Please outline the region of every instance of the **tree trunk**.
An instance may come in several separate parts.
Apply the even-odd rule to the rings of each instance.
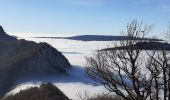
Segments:
[[[166,100],[167,92],[167,82],[166,78],[167,80],[166,73],[166,69],[164,67],[163,71],[163,75],[164,85],[164,100]]]
[[[158,81],[156,75],[155,77],[155,82],[156,94],[156,100],[159,100],[159,86]]]
[[[170,66],[168,64],[169,69],[168,76],[168,100],[170,100]]]

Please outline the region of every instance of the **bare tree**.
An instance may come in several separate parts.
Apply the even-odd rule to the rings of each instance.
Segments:
[[[145,71],[145,70],[149,64],[146,64],[146,60],[142,50],[137,48],[135,45],[136,44],[140,41],[141,42],[145,41],[145,37],[147,33],[151,31],[152,27],[151,25],[143,25],[143,23],[139,23],[137,20],[133,20],[127,25],[127,29],[126,32],[121,32],[127,35],[127,39],[123,41],[120,41],[120,43],[115,43],[114,48],[106,49],[101,50],[99,51],[91,57],[87,57],[87,64],[86,71],[90,78],[100,83],[105,86],[105,88],[112,92],[116,93],[119,96],[125,99],[126,100],[145,100],[149,98],[152,93],[151,89],[153,85],[154,76],[152,75],[151,71]],[[117,46],[121,46],[121,48],[119,47]]]
[[[152,54],[146,53],[148,54],[150,58],[148,62],[151,64],[147,67],[148,69],[152,74],[154,78],[154,82],[153,87],[154,91],[152,91],[152,95],[153,93],[156,97],[156,100],[159,100],[159,98],[161,94],[162,93],[159,93],[160,90],[164,91],[162,92],[163,98],[165,100],[170,100],[170,58],[169,45],[170,44],[166,43],[170,41],[170,26],[169,26],[167,31],[165,33],[165,37],[167,41],[162,45],[160,50],[154,51],[152,51]]]
[[[159,90],[160,84],[159,85],[160,80],[159,82],[160,77],[159,79],[160,72],[161,72],[159,67],[158,66],[158,65],[152,57],[156,56],[155,55],[155,52],[154,52],[151,57],[152,58],[148,58],[148,63],[147,68],[150,72],[151,73],[150,76],[151,74],[153,78],[152,82],[156,84],[152,86],[156,87],[154,89],[154,91],[152,88],[152,94],[150,96],[150,100],[159,100],[159,96],[160,88]]]
[[[170,81],[170,65],[169,67],[170,63],[169,65],[170,61],[170,55],[169,51],[166,50],[166,48],[161,48],[163,49],[159,51],[155,51],[154,54],[154,55],[147,54],[151,57],[150,64],[151,64],[148,68],[154,77],[154,80],[155,84],[154,82],[153,87],[155,91],[154,91],[151,93],[156,95],[156,100],[160,100],[158,98],[161,94],[158,92],[161,90],[163,90],[163,99],[166,100],[170,100],[170,93],[169,95],[170,91],[169,93],[170,89],[169,87],[170,83],[169,85]],[[156,92],[156,93],[153,92],[157,91]]]
[[[166,40],[168,41],[166,42],[170,42],[170,23],[167,30],[164,34],[166,35],[164,35]]]
[[[168,99],[169,100],[170,100],[170,52],[166,50],[164,50],[162,54],[163,55],[162,59],[163,58],[164,63],[166,67],[162,69],[166,69],[163,71],[163,73],[164,79],[163,77],[164,81],[164,100],[166,100],[166,96]],[[169,43],[170,41],[170,26],[169,24],[167,31],[165,33],[165,37],[167,41],[165,41]]]
[[[167,73],[168,79],[168,100],[170,100],[170,63],[169,65],[170,61],[170,56],[168,56],[167,61],[168,65],[167,63],[168,67],[168,75]],[[168,33],[170,37],[170,24],[167,32],[167,35]],[[169,36],[169,40],[170,42],[170,38]]]

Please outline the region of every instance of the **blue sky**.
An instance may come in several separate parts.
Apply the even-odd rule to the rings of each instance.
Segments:
[[[7,32],[35,33],[43,33],[66,34],[107,34],[118,35],[123,28],[124,30],[128,22],[135,18],[147,24],[155,24],[152,33],[156,35],[166,31],[167,28],[170,21],[170,0],[0,0],[0,24],[4,27]]]

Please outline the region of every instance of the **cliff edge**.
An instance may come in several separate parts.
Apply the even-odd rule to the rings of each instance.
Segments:
[[[60,52],[56,49],[47,43],[36,43],[32,41],[28,41],[21,39],[23,40],[18,40],[14,37],[10,36],[6,34],[1,26],[0,27],[0,94],[2,95],[9,90],[15,80],[20,77],[27,76],[32,75],[30,76],[37,75],[56,74],[65,73],[63,74],[67,73],[66,70],[67,69],[70,67],[70,64],[66,57]]]

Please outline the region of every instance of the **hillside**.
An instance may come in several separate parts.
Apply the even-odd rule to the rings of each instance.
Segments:
[[[39,86],[41,87],[34,87],[24,90],[23,90],[18,93],[14,95],[10,95],[10,96],[4,98],[3,100],[68,100],[70,99],[61,92],[63,91],[61,91],[56,87],[52,84],[50,83],[44,83]]]
[[[14,81],[18,78],[20,77],[36,75],[53,74],[59,74],[61,73],[66,74],[66,69],[70,67],[70,63],[69,62],[62,53],[57,50],[48,44],[46,43],[36,43],[31,41],[21,40],[17,40],[16,38],[6,35],[3,40],[0,40],[0,94],[2,95],[9,90],[11,86],[13,86]],[[0,38],[1,36],[4,33],[0,33]],[[12,41],[8,40],[10,37]],[[3,32],[1,29],[0,32]]]

